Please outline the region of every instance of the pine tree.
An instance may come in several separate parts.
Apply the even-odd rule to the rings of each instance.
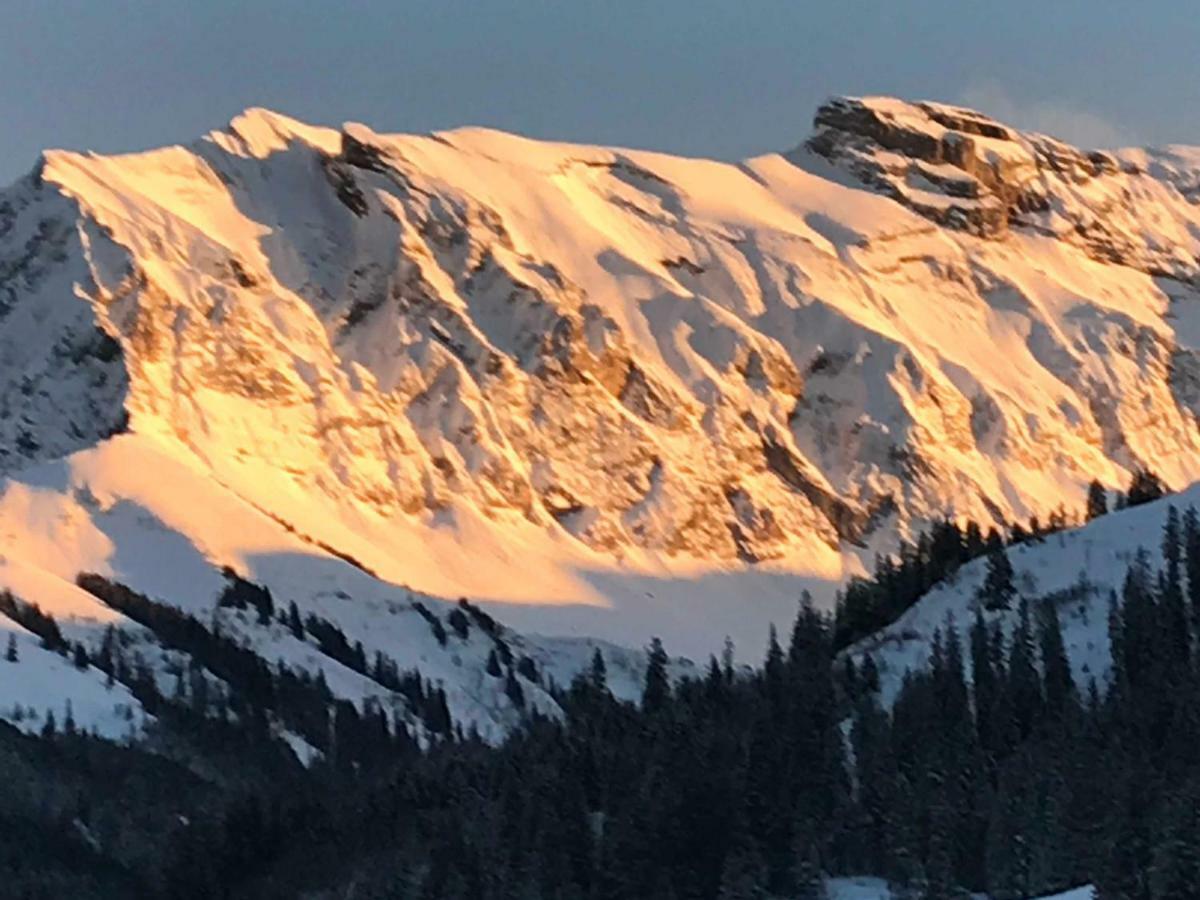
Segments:
[[[851,703],[855,702],[858,698],[862,689],[860,673],[852,655],[847,655],[842,666],[842,681],[848,698]]]
[[[851,863],[857,871],[886,872],[891,845],[900,830],[892,819],[899,814],[896,801],[898,772],[890,746],[890,721],[872,693],[865,693],[858,704],[850,736],[854,759],[856,792],[853,839],[855,850]]]
[[[1183,582],[1184,532],[1177,509],[1173,505],[1168,508],[1163,530],[1162,545],[1162,555],[1166,565],[1162,573],[1159,593],[1163,632],[1163,644],[1167,654],[1167,662],[1177,679],[1190,669],[1191,659],[1190,620]]]
[[[1167,488],[1157,474],[1150,470],[1139,466],[1134,472],[1125,499],[1126,507],[1132,507],[1153,501],[1165,496]]]
[[[986,550],[986,543],[979,524],[973,521],[968,522],[963,535],[964,562],[970,559],[978,558]]]
[[[16,637],[15,633],[10,632],[8,639],[7,648],[5,654],[6,661],[13,663],[17,662],[19,658],[18,653]]]
[[[1194,789],[1181,792],[1171,807],[1166,828],[1161,834],[1153,850],[1153,861],[1148,875],[1154,900],[1190,900],[1196,896],[1197,886],[1200,886],[1200,795]]]
[[[1018,734],[1022,740],[1030,735],[1042,709],[1042,696],[1040,679],[1036,665],[1031,621],[1028,601],[1022,600],[1019,609],[1018,627],[1014,630],[1009,660],[1008,681],[1006,691],[1011,700],[1014,719]]]
[[[941,673],[935,673],[935,688],[941,713],[948,728],[969,722],[969,699],[966,685],[964,663],[959,635],[952,615],[948,615],[945,630],[944,653]]]
[[[879,671],[873,655],[869,653],[864,658],[860,675],[860,682],[864,691],[870,694],[878,694],[881,687]]]
[[[1149,875],[1152,859],[1152,849],[1149,837],[1147,815],[1148,799],[1144,784],[1139,784],[1125,772],[1119,785],[1115,786],[1116,802],[1113,806],[1105,836],[1105,849],[1100,870],[1094,876],[1098,900],[1152,900],[1149,890]]]
[[[1187,585],[1187,593],[1193,622],[1200,625],[1200,519],[1194,506],[1189,506],[1182,517],[1183,544]]]
[[[607,692],[608,688],[607,681],[607,670],[603,655],[599,647],[594,649],[589,674],[589,682],[594,689],[600,692]]]
[[[783,699],[785,670],[783,652],[778,640],[776,628],[773,622],[769,627],[767,652],[763,667],[763,676],[769,699],[777,708]]]
[[[294,637],[298,640],[304,640],[304,628],[298,608],[296,603],[293,601],[289,604],[287,616],[287,622],[289,629]]]
[[[735,675],[735,650],[734,643],[731,638],[727,635],[724,640],[721,657],[722,669],[728,683],[732,683]]]
[[[1087,496],[1085,517],[1088,522],[1107,514],[1108,510],[1108,504],[1107,489],[1097,480],[1093,480],[1089,486]]]
[[[1122,588],[1120,616],[1120,671],[1132,688],[1144,684],[1158,668],[1161,661],[1163,620],[1160,616],[1148,554],[1140,548],[1127,572]]]
[[[1178,510],[1174,505],[1169,505],[1163,528],[1162,547],[1162,554],[1167,566],[1167,577],[1169,582],[1176,583],[1180,581],[1180,569],[1183,552],[1183,538],[1182,527]]]
[[[1069,715],[1073,721],[1078,709],[1078,697],[1064,643],[1058,615],[1052,601],[1043,599],[1038,606],[1038,633],[1042,665],[1044,694],[1048,710],[1055,721],[1061,721]]]
[[[658,637],[653,637],[647,652],[647,662],[642,703],[643,710],[652,713],[660,710],[670,701],[671,690],[667,669],[668,657],[661,641]]]
[[[793,888],[789,895],[794,900],[828,900],[829,896],[821,869],[819,853],[815,841],[809,838],[803,837],[797,842],[794,870],[792,874]]]
[[[992,652],[989,631],[981,610],[977,609],[970,633],[970,645],[972,680],[974,693],[977,737],[981,746],[988,750],[992,748],[991,731],[998,690],[997,677],[993,665]]]
[[[518,680],[514,669],[509,668],[507,672],[505,684],[505,692],[512,704],[518,709],[524,709],[525,705],[525,700],[524,691]]]
[[[990,817],[986,846],[987,890],[997,900],[1021,900],[1033,896],[1032,849],[1029,831],[1029,821],[1032,810],[1032,798],[1023,777],[1029,768],[1024,763],[1017,761],[1005,769],[999,783]]]
[[[1009,609],[1016,592],[1014,581],[1014,570],[1003,547],[996,547],[989,552],[985,579],[979,593],[986,609],[992,611]]]
[[[492,677],[500,678],[503,674],[497,654],[493,648],[489,652],[486,663],[486,673]]]

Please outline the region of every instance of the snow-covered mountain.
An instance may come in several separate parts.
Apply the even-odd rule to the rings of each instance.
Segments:
[[[1085,152],[946,105],[869,98],[835,100],[818,110],[813,137],[790,152],[730,163],[532,140],[475,128],[422,136],[381,135],[361,125],[319,129],[257,108],[192,144],[118,157],[48,151],[31,174],[0,194],[0,470],[0,583],[84,625],[112,618],[73,585],[79,571],[94,571],[199,614],[211,612],[225,566],[343,627],[348,635],[450,685],[454,711],[502,730],[505,713],[482,669],[488,641],[442,647],[409,604],[410,588],[431,603],[467,595],[524,632],[585,634],[639,645],[655,631],[677,652],[704,655],[730,633],[743,646],[764,638],[767,620],[788,617],[802,585],[830,590],[874,552],[942,514],[989,523],[1079,506],[1089,479],[1122,486],[1135,465],[1150,465],[1177,488],[1200,476],[1200,206],[1200,150]],[[591,655],[586,642],[513,637],[562,682]],[[249,623],[246,638],[284,660],[307,649]],[[632,690],[638,661],[625,658]]]

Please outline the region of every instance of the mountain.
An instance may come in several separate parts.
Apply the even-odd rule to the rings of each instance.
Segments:
[[[257,108],[192,144],[120,156],[50,151],[0,201],[0,583],[64,621],[69,636],[94,648],[109,624],[138,629],[74,581],[90,571],[236,634],[269,659],[326,669],[334,692],[357,700],[394,693],[313,649],[315,638],[215,603],[233,575],[269,589],[277,606],[335,624],[347,638],[445,685],[454,717],[498,736],[518,714],[485,667],[496,640],[478,628],[442,642],[437,629],[461,595],[507,624],[506,639],[535,665],[531,702],[553,709],[546,687],[567,681],[590,657],[597,638],[638,647],[654,632],[674,651],[702,659],[728,636],[755,658],[771,621],[784,622],[805,586],[827,599],[844,578],[941,515],[997,524],[1079,507],[1090,479],[1120,487],[1142,465],[1182,488],[1198,471],[1200,150],[1085,152],[947,105],[862,98],[833,100],[817,111],[813,136],[792,151],[731,163],[534,140],[475,128],[421,136],[379,134],[359,124],[323,129]],[[641,656],[604,645],[630,694],[641,684]],[[0,696],[0,711],[45,697]],[[160,675],[180,669],[167,653]]]

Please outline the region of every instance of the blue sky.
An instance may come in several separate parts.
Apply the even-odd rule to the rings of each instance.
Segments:
[[[364,121],[383,131],[423,131],[469,124],[493,126],[541,137],[627,145],[729,159],[792,146],[807,134],[815,105],[832,93],[877,93],[968,102],[1015,122],[1089,144],[1200,142],[1200,18],[1190,4],[1157,0],[1118,4],[1049,0],[1035,3],[829,0],[825,2],[618,0],[369,2],[294,0],[0,0],[0,184],[30,169],[40,149],[50,146],[118,152],[189,140],[252,105],[268,106],[312,122]]]

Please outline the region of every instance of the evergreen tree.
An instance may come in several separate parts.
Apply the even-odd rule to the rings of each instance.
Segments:
[[[899,830],[894,819],[899,813],[895,801],[899,774],[890,747],[891,725],[888,715],[882,710],[873,694],[866,692],[859,702],[851,731],[856,785],[852,863],[857,871],[884,873],[887,869],[893,843]]]
[[[864,658],[860,675],[860,682],[864,691],[869,694],[878,694],[881,687],[879,671],[873,655],[869,653]]]
[[[1193,623],[1200,623],[1200,517],[1193,506],[1189,506],[1182,517],[1183,545],[1187,586],[1187,593]]]
[[[782,700],[785,687],[785,669],[783,652],[778,640],[776,628],[773,623],[769,627],[767,652],[763,667],[763,671],[765,686],[768,693],[768,698],[777,710]]]
[[[1149,874],[1152,861],[1152,846],[1148,830],[1147,811],[1147,796],[1144,786],[1136,784],[1127,774],[1115,788],[1117,796],[1113,815],[1108,824],[1102,867],[1095,875],[1094,879],[1098,900],[1152,900]]]
[[[998,680],[994,667],[990,634],[981,610],[977,609],[969,638],[970,644],[971,666],[975,705],[975,719],[977,739],[986,752],[993,748],[991,732],[994,720],[998,688]]]
[[[518,680],[514,669],[511,668],[507,670],[505,685],[505,693],[514,706],[519,709],[524,709],[525,705],[525,700],[524,691]]]
[[[1181,562],[1183,554],[1183,537],[1182,526],[1177,508],[1173,505],[1169,505],[1167,515],[1163,526],[1162,553],[1167,569],[1167,580],[1173,584],[1179,583],[1181,578]]]
[[[847,655],[843,661],[841,680],[850,703],[857,701],[862,688],[858,667],[852,655]]]
[[[735,670],[734,668],[735,652],[734,644],[731,638],[727,635],[724,640],[721,659],[722,666],[727,682],[733,683]]]
[[[1028,600],[1022,600],[1020,604],[1018,625],[1014,631],[1009,660],[1006,692],[1011,702],[1016,732],[1021,740],[1030,736],[1042,710],[1041,679],[1037,670]]]
[[[1130,485],[1125,497],[1125,503],[1127,507],[1133,507],[1159,499],[1167,493],[1166,487],[1157,474],[1150,470],[1139,466],[1133,473]]]
[[[1195,897],[1200,881],[1200,796],[1194,788],[1181,791],[1169,811],[1165,830],[1155,847],[1149,875],[1151,894],[1154,900],[1190,900]]]
[[[1010,608],[1011,602],[1017,593],[1014,582],[1014,570],[1003,547],[996,547],[989,552],[985,579],[979,591],[980,598],[988,610],[1006,610]]]
[[[959,560],[963,562],[977,558],[983,554],[987,548],[985,540],[980,527],[976,522],[972,521],[967,523],[963,536],[963,557]]]
[[[599,647],[594,649],[589,672],[589,680],[592,687],[599,692],[607,692],[608,688],[607,681],[607,670],[603,655]]]
[[[15,633],[11,632],[8,637],[7,648],[5,654],[6,661],[14,663],[19,660],[16,637]]]
[[[1018,760],[1015,765],[1006,768],[999,783],[989,824],[986,847],[987,887],[990,895],[997,900],[1023,900],[1034,895],[1032,835],[1029,828],[1032,809],[1032,799],[1022,778],[1027,772],[1028,764]]]
[[[1093,480],[1089,485],[1086,502],[1085,519],[1091,521],[1108,513],[1108,503],[1107,490],[1099,480]]]
[[[803,837],[796,843],[794,870],[792,877],[793,887],[789,896],[795,900],[830,900],[821,868],[819,854],[815,841],[807,837]]]
[[[657,712],[664,708],[670,698],[671,690],[667,669],[668,657],[660,639],[654,636],[647,651],[647,663],[642,702],[643,710],[652,713]]]
[[[1052,721],[1074,720],[1078,712],[1078,697],[1064,643],[1057,611],[1051,600],[1042,600],[1038,606],[1038,634],[1042,667],[1044,696]]]
[[[304,628],[298,608],[295,601],[291,601],[288,608],[287,619],[288,628],[296,639],[303,641],[305,633]]]

